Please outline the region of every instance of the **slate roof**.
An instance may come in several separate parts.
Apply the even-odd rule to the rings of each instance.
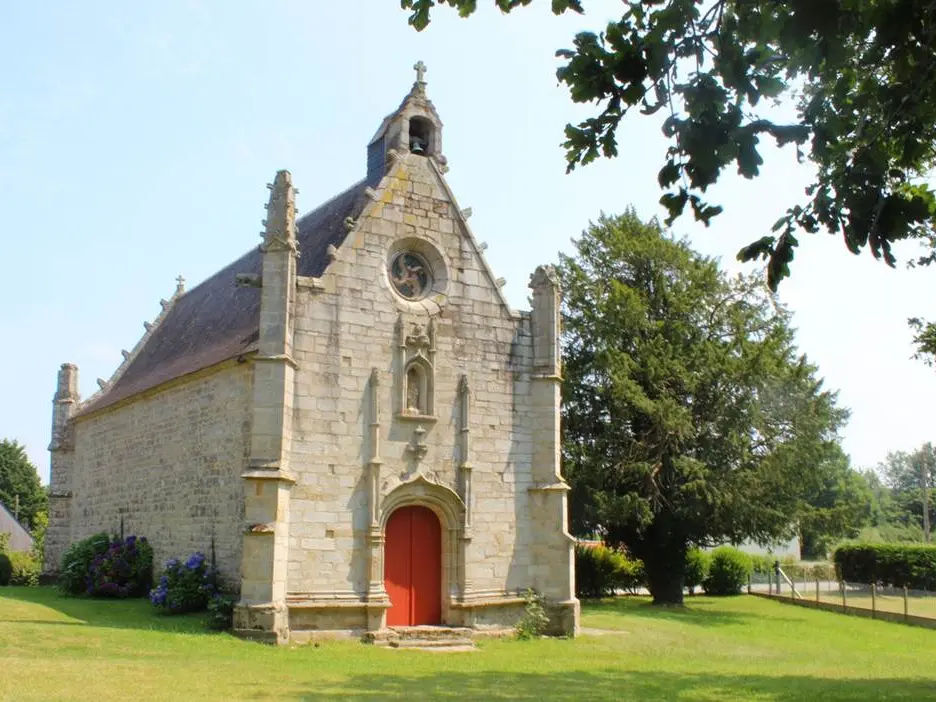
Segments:
[[[27,552],[31,550],[33,546],[33,539],[27,529],[17,522],[13,514],[0,502],[0,533],[7,533],[11,535],[9,546],[12,551],[18,551]]]
[[[235,276],[239,274],[261,274],[262,256],[258,246],[178,298],[149,338],[114,384],[82,404],[78,412],[79,416],[105,407],[166,382],[256,350],[259,330],[260,289],[235,286]],[[366,182],[362,180],[297,221],[297,237],[300,256],[297,262],[297,275],[318,277],[323,274],[328,264],[327,250],[330,244],[339,248],[348,233],[343,223],[348,216],[356,217],[363,205]]]

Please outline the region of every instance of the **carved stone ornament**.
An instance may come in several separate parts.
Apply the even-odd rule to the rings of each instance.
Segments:
[[[406,338],[406,346],[411,349],[415,350],[426,349],[430,348],[431,341],[429,336],[422,325],[414,323],[410,334]]]

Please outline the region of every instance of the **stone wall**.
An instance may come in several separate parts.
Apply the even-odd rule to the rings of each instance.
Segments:
[[[252,374],[251,364],[227,364],[144,394],[133,400],[74,421],[74,452],[72,464],[69,537],[71,542],[101,531],[119,532],[122,520],[125,535],[146,536],[153,545],[157,572],[169,557],[184,557],[197,550],[209,554],[213,535],[217,562],[226,578],[238,585],[243,519],[243,482],[240,476],[246,465]]]
[[[531,392],[532,343],[529,317],[510,311],[470,235],[465,234],[456,206],[427,158],[404,155],[338,252],[315,292],[301,288],[296,308],[294,353],[298,366],[290,466],[297,479],[291,495],[288,583],[290,598],[356,600],[367,591],[369,562],[367,536],[369,526],[367,465],[371,455],[368,381],[375,367],[381,379],[377,396],[379,419],[380,500],[415,476],[412,448],[416,426],[425,428],[425,452],[418,469],[430,480],[461,494],[459,463],[466,458],[472,464],[471,540],[464,542],[464,573],[451,553],[450,594],[491,599],[530,586],[535,520],[531,512],[532,458],[533,454]],[[433,319],[434,419],[401,418],[401,338],[412,334],[416,323],[427,336]],[[436,290],[425,301],[407,302],[392,292],[386,271],[388,258],[399,248],[415,246],[435,268]],[[469,456],[460,456],[458,384],[464,374],[471,392]],[[467,592],[459,593],[459,579],[468,584]],[[462,527],[442,522],[443,531]],[[558,521],[552,515],[548,520],[554,530]],[[432,245],[420,250],[419,240]]]

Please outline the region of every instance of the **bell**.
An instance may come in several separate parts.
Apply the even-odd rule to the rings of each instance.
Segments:
[[[411,139],[410,149],[412,153],[419,154],[425,154],[425,145],[422,139],[414,136]]]

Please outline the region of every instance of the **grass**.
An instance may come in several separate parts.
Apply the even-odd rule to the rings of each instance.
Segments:
[[[936,700],[936,668],[932,664],[936,632],[800,608],[755,597],[692,598],[684,609],[658,610],[639,598],[623,598],[583,606],[583,626],[600,631],[574,640],[486,641],[478,652],[446,654],[378,649],[354,641],[278,649],[203,631],[199,617],[158,617],[144,600],[108,602],[61,598],[48,588],[7,588],[0,590],[0,700],[278,700],[538,700],[598,700],[751,701]]]

